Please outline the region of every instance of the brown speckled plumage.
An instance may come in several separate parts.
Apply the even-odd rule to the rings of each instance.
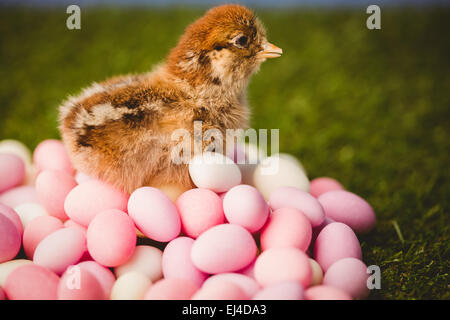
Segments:
[[[60,108],[60,131],[71,158],[77,170],[106,181],[129,193],[141,186],[159,186],[170,183],[192,186],[186,164],[176,165],[170,161],[171,148],[178,142],[171,141],[171,134],[176,129],[184,128],[193,133],[193,121],[201,120],[203,131],[215,127],[224,133],[227,128],[248,128],[249,113],[246,101],[245,90],[250,77],[266,58],[260,55],[266,42],[264,29],[251,11],[239,5],[226,5],[210,9],[204,16],[188,27],[177,45],[170,53],[166,61],[150,73],[115,77],[101,83],[95,83],[82,91],[80,95],[68,99]]]

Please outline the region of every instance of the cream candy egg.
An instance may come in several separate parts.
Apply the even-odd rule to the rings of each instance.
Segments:
[[[32,261],[25,259],[14,259],[16,260],[11,260],[1,263],[0,264],[0,286],[4,288],[5,282],[10,273],[19,267],[24,266],[22,265],[32,264]]]
[[[203,286],[215,286],[217,282],[224,281],[228,281],[235,284],[241,288],[244,292],[248,298],[252,298],[261,288],[259,284],[252,278],[242,274],[236,273],[222,273],[220,274],[214,275],[210,277],[204,282]]]
[[[25,175],[25,164],[21,158],[13,154],[4,154],[0,153],[0,193],[19,185],[23,182]]]
[[[312,228],[309,219],[299,210],[291,208],[281,208],[274,211],[270,216],[268,221],[261,232],[260,241],[262,250],[277,247],[295,247],[305,252],[310,244],[312,235]]]
[[[189,300],[199,288],[197,285],[190,281],[185,279],[174,278],[172,279],[162,279],[151,285],[149,289],[144,296],[144,300]]]
[[[367,282],[368,276],[367,271],[367,267],[363,262],[358,259],[352,258],[344,258],[333,263],[328,269],[323,279],[323,284],[340,289],[356,299],[365,299],[369,294],[369,290],[367,286]]]
[[[46,210],[40,203],[35,202],[31,202],[29,203],[25,203],[21,204],[14,208],[15,212],[16,211],[20,218],[24,229],[26,229],[29,223],[33,220],[38,217],[44,216],[48,216],[49,214]]]
[[[335,221],[344,223],[351,227],[356,233],[365,233],[369,231],[374,227],[376,220],[375,213],[371,206],[364,199],[353,193],[343,190],[338,190],[336,191],[332,191],[322,194],[318,199],[325,211],[326,215]]]
[[[285,282],[281,282],[270,285],[264,288],[257,293],[253,298],[253,300],[303,300],[304,296],[304,290],[302,286],[298,282],[294,281],[287,281]]]
[[[323,273],[322,269],[318,263],[313,259],[309,258],[312,270],[312,277],[310,285],[313,286],[322,284],[323,280]]]
[[[210,152],[207,152],[194,156],[189,164],[189,172],[192,180],[197,187],[202,188],[209,189],[217,193],[224,192],[239,184],[241,181],[241,173],[238,166],[234,162],[233,160],[219,153]]]
[[[155,188],[149,187],[142,187],[135,190],[130,197],[128,204],[128,213],[135,223],[137,227],[143,234],[151,239],[162,242],[167,242],[177,237],[180,232],[181,226],[180,218],[175,205],[163,192]]]
[[[308,288],[305,292],[305,299],[308,300],[352,300],[352,297],[345,292],[337,288],[332,287],[330,286],[320,285],[318,286],[314,286],[310,288]]]
[[[279,187],[288,186],[294,187],[303,191],[309,192],[309,181],[303,168],[298,160],[291,156],[286,154],[275,154],[263,160],[254,171],[253,180],[254,185],[263,195],[265,199],[269,199],[271,193]]]
[[[271,192],[269,203],[271,208],[275,210],[286,207],[290,208],[294,208],[304,213],[311,223],[312,227],[318,226],[322,223],[325,218],[325,214],[324,210],[318,200],[308,193],[304,191],[298,189],[294,187],[280,187]]]
[[[252,233],[256,232],[262,228],[268,217],[269,213],[269,207],[263,196],[261,194],[256,188],[248,185],[239,185],[230,189],[226,194],[223,201],[223,209],[228,222],[242,226]]]
[[[53,272],[47,268],[33,264],[26,264],[28,265],[23,265],[17,268],[8,275],[4,285],[4,289],[7,295],[10,300],[57,300],[57,290],[59,281],[59,277]]]
[[[194,266],[191,259],[191,250],[194,240],[187,237],[179,237],[168,243],[164,250],[162,258],[162,267],[164,278],[168,279],[173,278],[183,278],[191,281],[200,287],[208,276],[208,274],[204,273]]]
[[[132,255],[135,249],[137,238],[133,221],[127,214],[119,210],[112,209],[102,212],[96,215],[88,227],[87,232],[87,247],[90,254],[94,260],[103,265],[109,267],[116,267],[126,262]]]
[[[203,285],[201,289],[196,292],[192,298],[192,300],[244,300],[249,299],[244,290],[238,285],[230,281],[222,280],[212,282],[208,285]]]
[[[110,300],[142,300],[152,284],[151,280],[148,277],[141,273],[136,271],[132,271],[123,274],[116,280],[113,286],[111,293]]]
[[[104,300],[105,298],[103,289],[99,282],[93,274],[86,269],[75,266],[70,266],[62,276],[58,284],[57,291],[58,300]]]
[[[63,143],[59,140],[49,139],[50,140],[45,140],[38,145],[34,151],[33,156],[34,163],[38,171],[41,171],[49,169],[59,170],[67,172],[69,174],[73,174],[74,170],[70,160]]]
[[[68,219],[64,209],[65,198],[69,193],[77,184],[73,177],[64,171],[50,170],[45,170],[39,174],[36,180],[36,191],[40,202],[48,212],[51,215],[63,220]]]
[[[58,274],[62,274],[68,266],[76,264],[79,261],[86,249],[86,238],[83,232],[78,229],[73,227],[58,229],[44,238],[36,247],[33,258],[33,262],[36,264],[47,268]]]
[[[331,191],[338,190],[344,190],[344,188],[339,182],[332,178],[326,177],[321,177],[313,179],[310,183],[310,194],[317,198],[324,193]]]
[[[257,249],[255,241],[250,233],[242,226],[230,224],[222,224],[211,228],[200,235],[195,241],[191,250],[191,258],[194,265],[199,269],[204,272],[213,274],[217,273],[232,272],[244,268],[252,262],[256,255]]]
[[[309,286],[312,276],[312,271],[308,256],[298,249],[290,247],[285,247],[283,248],[272,248],[262,252],[258,257],[255,264],[255,278],[261,286],[266,286],[275,284],[279,282],[288,281],[298,281],[304,288]]]
[[[361,248],[358,240],[355,234],[351,228],[345,224],[337,222],[334,222],[324,227],[317,237],[314,247],[314,258],[322,268],[324,272],[335,262],[341,259],[351,257],[358,259],[362,258]]]
[[[12,221],[8,218],[2,214],[0,214],[0,263],[13,259],[18,253],[20,249],[21,245],[21,236],[18,230]]]
[[[132,255],[125,263],[118,266],[113,270],[118,278],[119,277],[126,273],[134,271],[138,272],[144,275],[154,282],[162,278],[162,251],[158,248],[146,245],[141,245],[136,247]]]
[[[112,289],[116,279],[113,273],[107,268],[101,265],[94,261],[84,261],[77,264],[77,266],[89,272],[96,278],[103,290],[105,299],[109,299]]]
[[[0,202],[12,208],[15,208],[20,205],[26,203],[37,203],[39,202],[35,188],[32,186],[21,186],[14,188],[0,194]]]
[[[240,183],[254,186],[253,178],[253,174],[261,160],[265,158],[262,153],[256,145],[251,143],[247,143],[243,144],[236,144],[236,151],[233,155],[233,157],[228,156],[233,159],[241,171],[242,178]]]
[[[20,235],[24,234],[23,233],[23,226],[19,216],[15,210],[10,207],[0,203],[0,214],[2,214],[11,220],[17,229]]]
[[[24,232],[23,237],[23,245],[26,256],[30,259],[33,259],[35,249],[42,240],[47,236],[55,231],[64,227],[63,223],[58,219],[52,216],[41,216],[32,220],[27,226]]]
[[[224,217],[222,201],[218,195],[209,189],[196,188],[187,191],[180,195],[176,202],[176,206],[180,216],[182,228],[182,231],[187,235],[193,238],[197,238],[201,233],[214,226],[224,222]]]
[[[1,154],[5,153],[9,154],[13,154],[21,158],[27,168],[31,166],[32,162],[31,158],[32,158],[30,150],[21,142],[16,140],[9,139],[5,139],[5,140],[0,141],[0,152]]]
[[[69,218],[82,225],[88,226],[89,224],[96,215],[105,210],[114,209],[126,211],[127,207],[128,195],[109,185],[99,180],[90,180],[75,187],[69,192],[65,200],[64,207],[65,211]]]

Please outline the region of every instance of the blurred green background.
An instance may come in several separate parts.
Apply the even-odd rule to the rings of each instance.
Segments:
[[[269,40],[284,49],[282,58],[266,61],[258,74],[253,77],[248,94],[252,111],[252,126],[256,128],[280,128],[280,150],[295,155],[301,160],[311,177],[330,176],[342,182],[346,188],[366,198],[375,209],[378,219],[376,229],[361,238],[365,263],[379,265],[382,271],[382,288],[371,293],[371,299],[449,299],[449,231],[450,71],[450,49],[448,33],[449,8],[393,8],[382,11],[382,29],[370,31],[365,26],[367,15],[364,10],[290,9],[256,10],[268,30]],[[203,14],[204,10],[180,8],[142,8],[128,9],[123,8],[91,8],[82,11],[82,30],[67,31],[65,9],[24,9],[2,8],[0,15],[0,139],[18,139],[33,148],[43,139],[59,137],[57,126],[57,106],[70,94],[76,94],[83,87],[113,75],[144,72],[163,59],[188,24]]]

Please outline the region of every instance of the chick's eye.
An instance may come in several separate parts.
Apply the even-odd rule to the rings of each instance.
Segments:
[[[241,47],[242,47],[246,46],[248,41],[248,37],[244,35],[245,36],[239,36],[235,41],[236,46]]]

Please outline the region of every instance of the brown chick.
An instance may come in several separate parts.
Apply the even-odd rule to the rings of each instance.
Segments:
[[[157,186],[172,184],[193,187],[186,164],[176,164],[171,161],[171,151],[178,142],[171,140],[172,131],[183,128],[192,133],[194,121],[202,121],[202,131],[214,128],[219,129],[225,137],[225,129],[248,128],[249,112],[246,100],[246,87],[251,76],[265,59],[281,56],[282,50],[267,42],[264,28],[251,10],[239,5],[224,5],[213,8],[186,29],[178,44],[170,53],[165,63],[149,73],[116,77],[101,83],[95,83],[82,91],[80,95],[70,98],[60,106],[60,129],[64,143],[77,170],[107,182],[129,193],[142,186]]]

